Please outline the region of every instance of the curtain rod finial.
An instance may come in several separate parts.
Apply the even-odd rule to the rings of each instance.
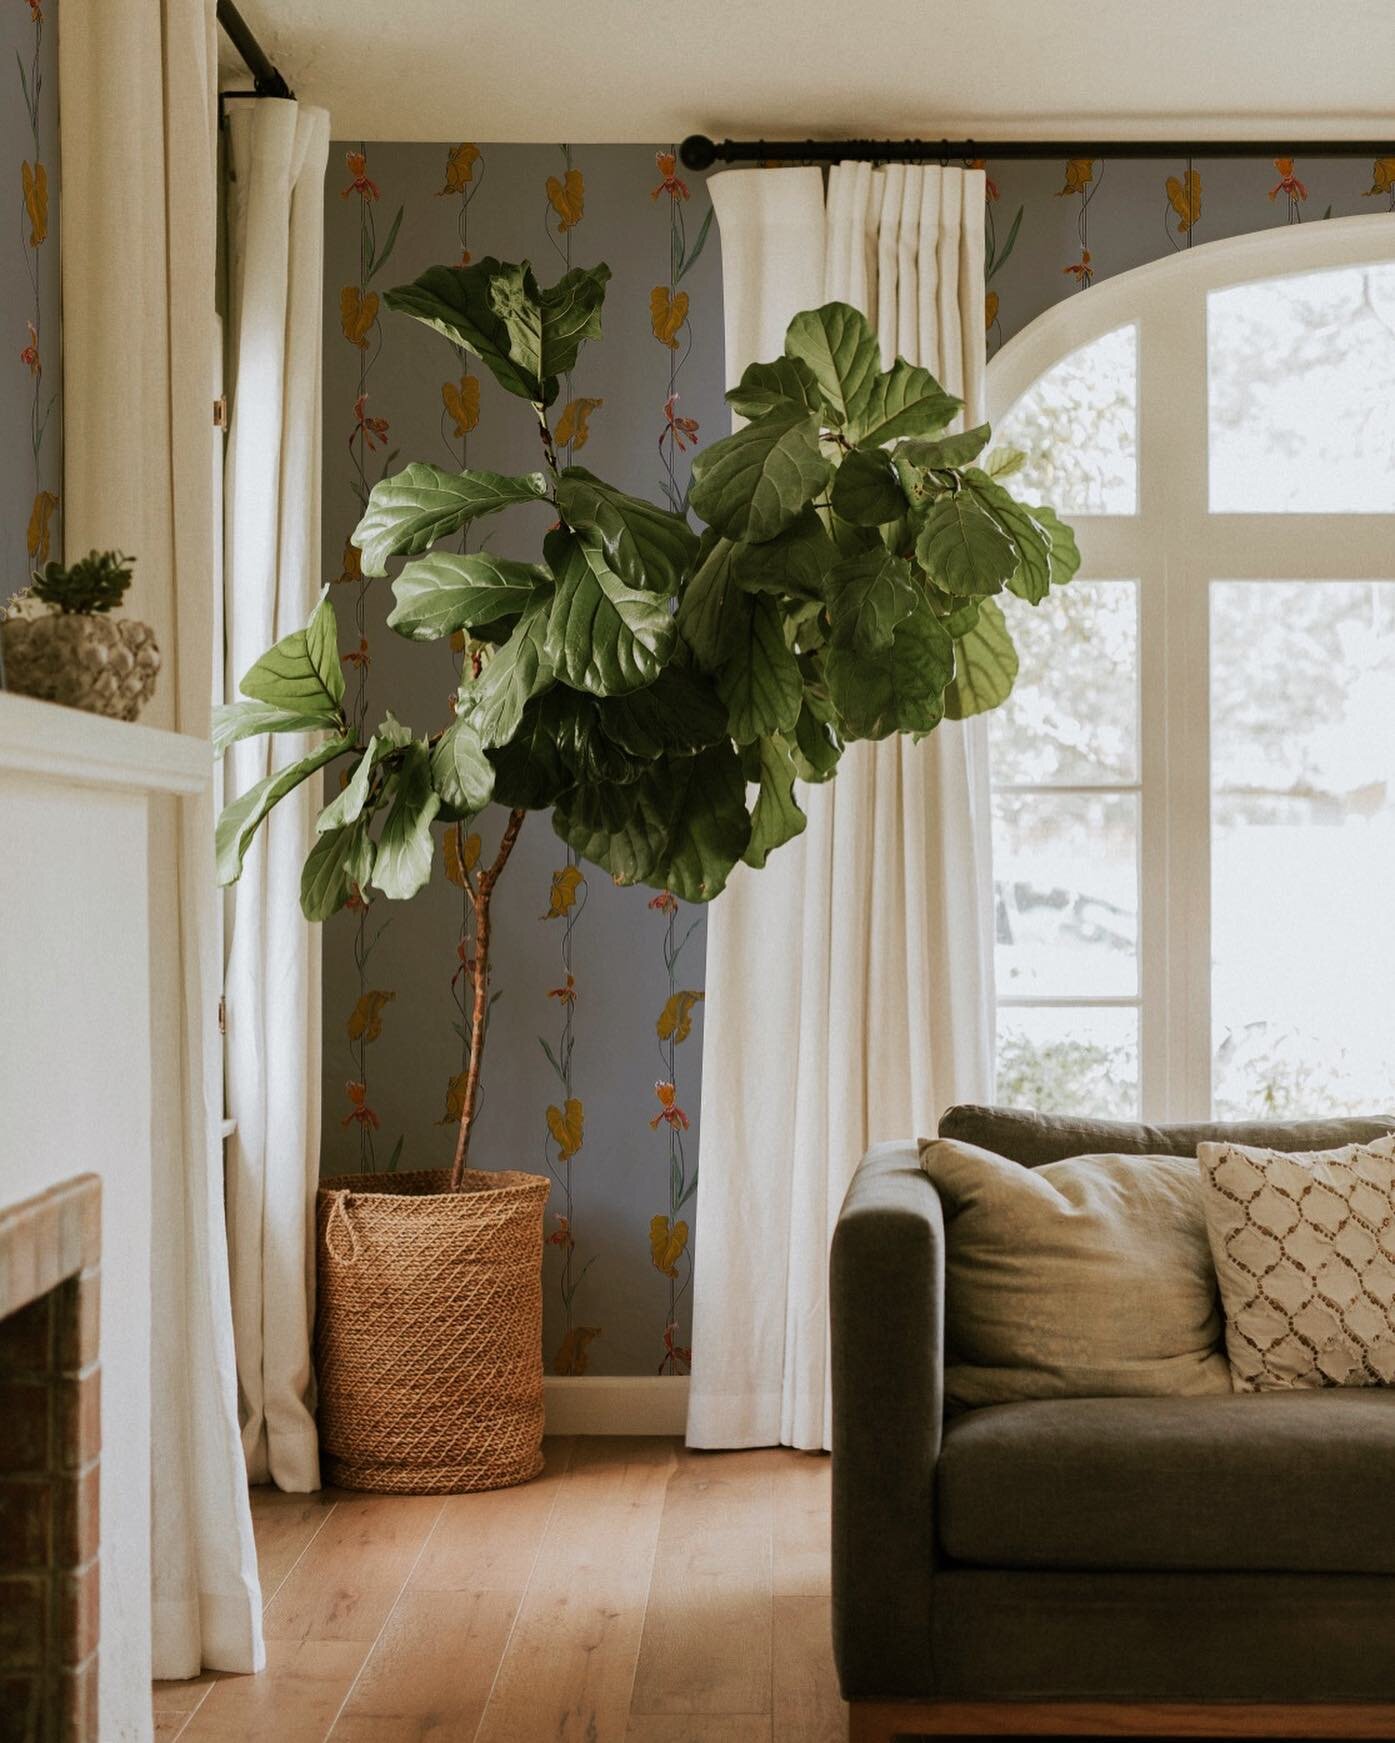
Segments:
[[[706,171],[716,162],[718,153],[714,142],[708,136],[696,134],[686,137],[682,142],[679,149],[680,159],[685,168],[695,171]]]

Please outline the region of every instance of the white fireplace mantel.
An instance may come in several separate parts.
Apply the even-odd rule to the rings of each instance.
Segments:
[[[150,1736],[150,1496],[152,1117],[151,939],[174,918],[152,910],[152,890],[174,850],[176,801],[200,792],[212,778],[212,752],[207,741],[107,719],[0,692],[0,1206],[20,1201],[83,1172],[102,1176],[101,1360],[101,1618],[99,1734],[103,1743],[148,1743]]]

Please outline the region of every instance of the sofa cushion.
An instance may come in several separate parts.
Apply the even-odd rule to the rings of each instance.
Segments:
[[[940,1139],[922,1146],[922,1162],[942,1201],[945,1221],[945,1398],[951,1410],[1040,1398],[1227,1393],[1232,1390],[1195,1159],[1101,1155],[1067,1159],[1030,1170],[969,1144]]]
[[[1041,1114],[1032,1110],[964,1104],[950,1107],[939,1121],[938,1136],[976,1145],[1029,1167],[1081,1155],[1103,1153],[1195,1156],[1201,1142],[1222,1142],[1260,1146],[1283,1151],[1309,1151],[1370,1142],[1395,1130],[1395,1114],[1290,1122],[1256,1121],[1179,1125],[1153,1125]]]
[[[1048,1569],[1207,1570],[1389,1574],[1395,1566],[1395,1390],[1374,1389],[1247,1393],[1205,1398],[1047,1400],[997,1406],[968,1413],[947,1425],[937,1472],[936,1512],[941,1546],[954,1560],[978,1566]]]

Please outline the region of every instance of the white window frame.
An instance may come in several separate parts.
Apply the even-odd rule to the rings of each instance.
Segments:
[[[1063,358],[1108,333],[1132,324],[1138,333],[1138,495],[1135,515],[1067,514],[1082,550],[1081,579],[1136,580],[1138,597],[1140,722],[1138,785],[1077,787],[1034,784],[1018,791],[1136,791],[1140,794],[1139,997],[1003,998],[1001,1005],[1138,1007],[1141,1114],[1145,1120],[1208,1120],[1212,1094],[1211,952],[1210,585],[1218,580],[1395,580],[1395,514],[1211,513],[1208,504],[1207,298],[1210,292],[1238,284],[1395,260],[1395,215],[1380,214],[1286,226],[1197,246],[1102,282],[1051,308],[1008,342],[988,365],[986,384],[990,420],[996,425],[1035,382]]]

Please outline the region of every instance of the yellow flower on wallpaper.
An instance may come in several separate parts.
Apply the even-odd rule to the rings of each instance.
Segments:
[[[478,379],[465,372],[458,381],[447,381],[442,384],[441,397],[446,411],[453,421],[453,435],[461,440],[477,427],[479,420],[480,398],[480,384]]]
[[[28,524],[27,537],[27,548],[29,557],[40,565],[50,559],[52,538],[51,521],[60,499],[49,490],[40,490],[35,496]]]
[[[1372,168],[1372,185],[1366,192],[1366,197],[1391,194],[1395,189],[1395,157],[1383,157],[1374,160]]]
[[[347,1021],[346,1028],[348,1040],[371,1042],[379,1038],[382,1031],[382,1014],[384,1007],[396,998],[395,991],[374,989],[364,992],[358,999]]]
[[[1093,165],[1095,160],[1088,158],[1072,158],[1067,161],[1065,175],[1065,184],[1057,193],[1056,197],[1065,197],[1076,194],[1081,194],[1094,179]]]
[[[546,1119],[549,1131],[558,1146],[558,1160],[565,1163],[571,1160],[583,1146],[584,1120],[584,1106],[579,1099],[568,1097],[561,1109],[551,1104],[546,1111]]]
[[[361,553],[350,539],[346,539],[343,551],[341,573],[337,580],[341,583],[354,583],[362,580]]]
[[[676,1043],[681,1043],[688,1038],[692,1027],[692,1013],[696,1004],[704,1000],[705,994],[699,990],[683,990],[673,993],[667,1000],[656,1022],[656,1034],[661,1041],[672,1040]]]
[[[569,865],[552,872],[549,907],[543,919],[561,918],[570,913],[575,905],[579,891],[585,883],[585,877],[578,866]]]
[[[447,1085],[444,1115],[436,1124],[458,1124],[463,1113],[468,1072],[464,1070],[450,1077]]]
[[[361,293],[357,285],[346,285],[340,292],[340,311],[341,325],[345,338],[362,350],[368,349],[370,334],[378,315],[379,298],[376,292]]]
[[[998,318],[1000,307],[999,292],[989,289],[985,297],[985,327],[991,329]]]
[[[601,1328],[592,1326],[576,1326],[567,1331],[554,1357],[553,1372],[560,1376],[577,1376],[587,1373],[589,1365],[588,1347],[601,1333]]]
[[[673,350],[679,349],[678,334],[687,318],[689,303],[688,293],[681,291],[673,294],[667,285],[654,286],[650,294],[650,307],[651,325],[655,338]]]
[[[24,208],[30,223],[29,246],[38,248],[46,239],[48,231],[48,194],[46,166],[40,161],[32,165],[26,161],[21,163],[21,173]]]
[[[674,1221],[664,1214],[657,1214],[650,1221],[650,1244],[652,1264],[666,1276],[672,1279],[677,1277],[677,1262],[687,1248],[688,1226],[684,1220]]]
[[[479,148],[475,143],[462,142],[453,146],[448,153],[444,185],[438,192],[438,196],[461,195],[473,179],[474,164],[482,157]]]
[[[589,436],[589,420],[592,412],[604,405],[604,399],[580,397],[570,400],[564,408],[558,420],[554,436],[557,447],[569,446],[576,450],[584,447]]]
[[[1200,217],[1202,186],[1199,174],[1189,168],[1181,179],[1170,175],[1166,180],[1165,189],[1170,207],[1177,216],[1177,229],[1180,234],[1188,234]]]
[[[585,186],[583,174],[578,168],[567,168],[562,180],[554,176],[547,177],[546,190],[549,203],[558,218],[558,232],[566,232],[574,228],[582,219],[584,212]]]
[[[477,865],[481,851],[481,838],[475,832],[461,840],[463,832],[462,826],[456,825],[446,831],[444,839],[444,860],[446,876],[449,882],[459,888],[466,888],[468,883],[467,875]]]

